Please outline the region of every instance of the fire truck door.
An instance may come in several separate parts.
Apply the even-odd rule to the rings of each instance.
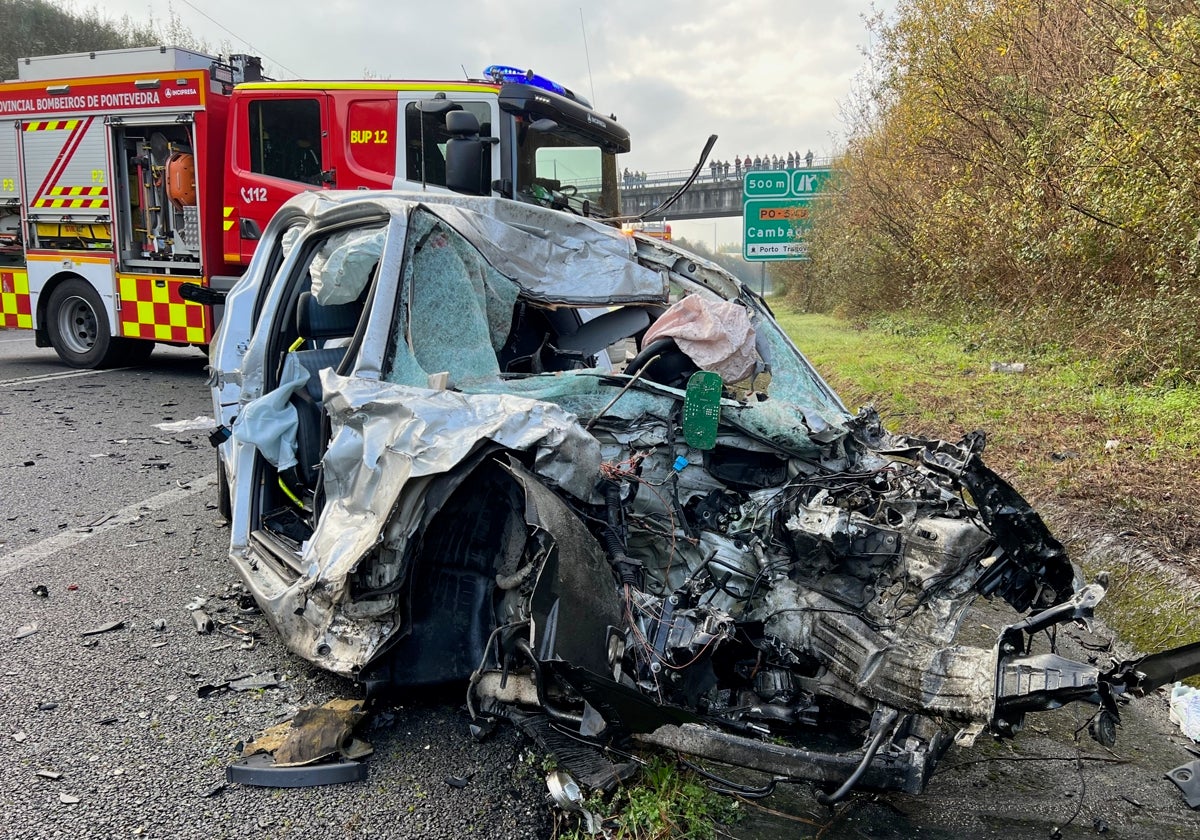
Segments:
[[[231,172],[227,181],[224,214],[225,252],[229,261],[248,262],[257,244],[257,238],[277,209],[290,197],[304,190],[335,188],[330,141],[330,102],[327,94],[303,92],[281,96],[278,91],[246,92],[235,103]]]

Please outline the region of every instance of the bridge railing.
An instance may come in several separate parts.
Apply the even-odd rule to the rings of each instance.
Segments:
[[[621,189],[657,188],[684,183],[691,173],[692,169],[681,169],[645,173],[633,171],[619,173],[618,180]],[[723,169],[714,179],[711,168],[706,166],[697,178],[697,184],[740,180],[745,172],[771,170],[770,166],[762,166],[738,169],[731,164],[727,175]],[[580,192],[594,192],[599,190],[601,182],[598,178],[571,182]],[[825,167],[831,164],[832,158],[813,159],[813,167]]]
[[[680,184],[691,175],[691,169],[681,169],[646,173],[630,172],[627,178],[623,171],[619,179],[622,187],[632,189],[643,187],[659,187],[670,184]],[[706,165],[697,178],[697,183],[710,183],[714,181],[740,180],[746,172],[772,170],[770,166],[756,166],[737,168],[731,163],[726,174],[724,166],[714,179],[712,168]],[[812,167],[826,167],[831,164],[832,158],[814,158]],[[805,166],[793,166],[794,169],[809,168]]]

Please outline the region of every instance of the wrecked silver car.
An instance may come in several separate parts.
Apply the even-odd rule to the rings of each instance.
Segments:
[[[310,193],[291,200],[267,228],[250,270],[230,294],[213,355],[214,400],[229,436],[219,445],[223,502],[231,517],[231,559],[269,620],[296,656],[372,686],[465,682],[472,716],[513,720],[590,785],[605,786],[625,771],[587,748],[639,740],[784,776],[850,787],[920,791],[953,733],[1012,735],[1027,713],[1081,700],[1098,704],[1092,734],[1110,743],[1122,700],[1197,669],[1200,646],[1107,667],[1072,661],[1032,643],[1041,630],[1090,617],[1105,585],[1082,582],[1061,546],[1022,497],[983,463],[981,433],[954,443],[889,434],[870,410],[853,416],[778,326],[763,301],[724,270],[663,242],[629,236],[585,218],[498,199],[423,195]],[[955,643],[964,614],[977,597],[1002,599],[1016,610],[1014,622],[987,648]]]

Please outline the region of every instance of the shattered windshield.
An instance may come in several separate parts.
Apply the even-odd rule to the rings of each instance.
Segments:
[[[531,298],[531,289],[545,289],[546,277],[509,277],[495,268],[469,238],[436,213],[420,207],[410,217],[399,296],[382,373],[386,382],[419,387],[443,386],[471,392],[518,393],[558,404],[582,417],[635,413],[667,414],[686,388],[690,374],[700,369],[715,371],[721,378],[724,417],[756,436],[793,450],[806,450],[843,434],[847,413],[770,317],[752,298],[726,300],[704,286],[681,278],[671,281],[666,306],[582,307],[547,305]],[[612,402],[628,381],[610,376],[614,369],[633,377],[636,390],[667,395],[665,399],[621,394],[619,407]],[[657,405],[654,411],[643,405],[648,398]]]
[[[421,208],[413,213],[410,221],[400,293],[384,369],[385,381],[425,388],[433,374],[452,373],[451,387],[482,379],[493,379],[501,373],[496,356],[507,334],[517,296],[517,286],[494,269],[464,237],[432,213]]]

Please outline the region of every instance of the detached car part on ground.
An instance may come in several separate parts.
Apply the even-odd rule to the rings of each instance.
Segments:
[[[589,220],[504,200],[404,195],[314,193],[293,198],[272,222],[248,272],[230,294],[213,355],[213,397],[231,436],[220,445],[221,476],[231,504],[232,561],[290,650],[323,668],[369,684],[419,685],[465,680],[473,716],[512,718],[594,787],[608,785],[623,771],[585,750],[638,740],[830,787],[921,790],[951,735],[1016,734],[1026,713],[1077,701],[1096,703],[1093,736],[1110,744],[1123,700],[1200,669],[1200,645],[1102,668],[1033,649],[1040,630],[1089,619],[1104,583],[1083,584],[1062,548],[1023,498],[981,462],[982,434],[954,443],[888,434],[870,410],[853,417],[782,332],[761,300],[720,268],[661,242],[627,236]],[[992,646],[976,648],[954,642],[967,608],[979,595],[1006,600],[1018,613]]]

